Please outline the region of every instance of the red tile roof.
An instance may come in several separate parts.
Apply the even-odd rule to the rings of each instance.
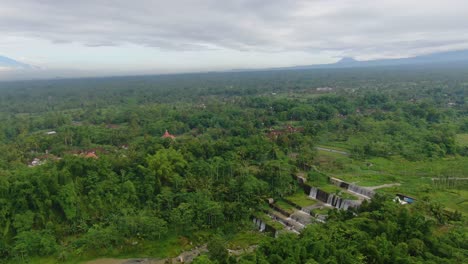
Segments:
[[[175,139],[175,136],[169,133],[167,129],[162,137],[163,138],[168,138]]]
[[[83,157],[88,158],[92,158],[97,159],[98,157],[94,152],[90,152],[88,153]]]

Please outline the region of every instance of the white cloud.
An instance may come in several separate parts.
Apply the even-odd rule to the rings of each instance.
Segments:
[[[230,1],[208,0],[139,1],[117,0],[109,1],[97,0],[64,1],[54,0],[2,0],[0,7],[0,52],[11,53],[32,61],[40,61],[42,65],[72,66],[83,57],[102,53],[114,55],[119,52],[130,52],[131,46],[137,55],[152,49],[158,52],[148,52],[163,57],[179,52],[206,54],[224,54],[224,58],[237,67],[236,57],[240,54],[260,54],[280,58],[287,52],[305,53],[307,58],[320,57],[325,53],[330,58],[342,56],[353,56],[361,59],[418,55],[431,52],[468,48],[468,15],[468,1],[464,0],[347,0],[236,0]],[[99,64],[96,58],[88,58],[90,64]],[[260,66],[264,64],[259,56],[254,56]],[[129,62],[130,58],[122,58],[122,64]],[[216,68],[216,62],[210,66]]]

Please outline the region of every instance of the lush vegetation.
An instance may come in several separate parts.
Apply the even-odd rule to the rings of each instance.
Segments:
[[[277,239],[265,241],[254,254],[250,254],[242,257],[238,263],[463,263],[466,259],[468,250],[466,232],[459,227],[445,230],[433,219],[426,218],[423,212],[425,208],[418,207],[409,209],[388,201],[382,202],[383,198],[378,198],[368,205],[362,205],[356,216],[349,212],[334,212],[326,224],[309,226],[298,236],[290,234],[281,236]]]
[[[466,256],[466,229],[464,217],[468,214],[466,180],[468,169],[468,146],[465,141],[468,130],[468,105],[465,95],[468,88],[468,69],[362,69],[356,70],[281,71],[240,73],[224,73],[0,83],[0,259],[5,262],[50,261],[68,262],[103,256],[127,257],[132,256],[169,257],[193,246],[208,243],[209,254],[196,262],[287,263],[360,263],[397,263],[425,261],[457,263]],[[326,178],[332,176],[367,186],[395,183],[401,184],[377,190],[389,201],[398,191],[416,197],[420,211],[381,201],[363,208],[355,215],[333,212],[327,224],[310,226],[298,237],[286,235],[274,241],[261,236],[246,239],[240,235],[252,230],[251,215],[261,215],[267,206],[267,198],[274,198],[280,206],[293,208],[286,200],[302,205],[309,205],[294,177],[298,173],[331,192],[338,192],[335,186],[327,185]],[[225,255],[223,245],[255,244],[265,241],[255,253],[237,258]],[[341,153],[314,149],[317,145],[345,152]],[[161,137],[166,130],[175,135],[175,139]],[[316,87],[333,87],[331,91],[321,92]]]

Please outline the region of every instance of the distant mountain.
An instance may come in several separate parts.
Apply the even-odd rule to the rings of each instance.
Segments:
[[[345,66],[348,65],[353,65],[357,63],[358,63],[360,62],[351,57],[343,57],[342,59],[335,63],[333,64]]]
[[[0,68],[13,69],[29,69],[33,68],[32,66],[15,60],[4,56],[0,56]]]
[[[329,64],[324,64],[310,65],[275,68],[276,69],[319,69],[342,68],[351,68],[368,67],[387,66],[410,65],[430,65],[447,63],[451,63],[468,62],[468,50],[462,50],[460,51],[455,51],[436,53],[406,58],[392,59],[383,59],[363,61],[359,61],[349,57],[345,57],[335,63]]]

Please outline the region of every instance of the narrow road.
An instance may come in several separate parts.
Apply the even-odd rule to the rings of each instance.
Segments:
[[[124,259],[105,258],[101,259],[97,259],[92,261],[86,262],[86,264],[154,264],[177,263],[188,263],[192,262],[194,258],[195,258],[202,253],[206,253],[208,251],[206,245],[202,245],[204,246],[197,247],[191,250],[182,252],[179,256],[173,258],[159,259],[144,258]]]
[[[468,180],[468,178],[460,177],[450,177],[446,178],[430,178],[434,181],[435,180],[442,180],[440,181],[449,180]]]
[[[179,256],[173,258],[159,259],[144,258],[124,259],[106,258],[98,259],[86,262],[85,264],[156,264],[179,263],[190,263],[198,256],[203,253],[208,252],[206,244],[199,247],[197,247],[191,250],[182,252]],[[243,249],[234,250],[228,249],[229,255],[237,256],[242,254],[249,253],[253,252],[259,245],[252,245],[247,248]]]
[[[390,184],[385,184],[377,186],[367,187],[366,188],[373,190],[379,189],[382,188],[397,186],[399,186],[402,184],[398,183],[388,183]]]
[[[327,151],[329,152],[338,153],[344,155],[349,155],[349,153],[347,152],[333,149],[321,147],[316,147],[317,150]]]

